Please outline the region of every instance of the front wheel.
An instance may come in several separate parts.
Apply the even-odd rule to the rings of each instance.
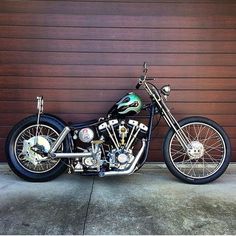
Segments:
[[[189,141],[190,146],[189,150],[185,150],[180,143],[174,130],[170,129],[164,142],[163,152],[166,165],[173,175],[185,182],[195,184],[204,184],[213,181],[221,176],[225,171],[229,165],[231,154],[231,147],[229,139],[223,128],[213,121],[203,117],[192,117],[183,119],[179,122],[182,132],[184,132]]]

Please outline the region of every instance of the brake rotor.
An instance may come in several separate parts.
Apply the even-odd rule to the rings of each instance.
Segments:
[[[38,145],[38,147],[39,145],[44,153],[48,153],[50,149],[50,144],[48,140],[43,136],[35,136],[27,140],[24,140],[23,145],[22,154],[24,155],[24,159],[30,162],[35,165],[39,164],[42,161],[48,158],[47,157],[47,156],[40,155],[40,154],[33,150],[34,147]]]
[[[192,141],[191,144],[191,148],[189,148],[188,153],[188,157],[189,155],[190,159],[199,159],[203,156],[205,151],[204,147],[202,143],[198,141]]]

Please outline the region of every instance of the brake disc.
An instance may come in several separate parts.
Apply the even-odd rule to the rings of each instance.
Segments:
[[[47,158],[47,156],[41,155],[37,152],[34,149],[35,146],[39,145],[44,153],[48,153],[50,149],[50,144],[48,140],[43,136],[35,136],[27,140],[24,140],[23,145],[22,154],[24,155],[24,159],[30,162],[35,165],[36,165]]]

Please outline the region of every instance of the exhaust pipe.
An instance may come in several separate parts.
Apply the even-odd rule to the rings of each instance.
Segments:
[[[83,153],[53,153],[48,155],[53,159],[60,158],[73,158],[88,157],[92,157],[93,154],[90,152],[85,152]]]
[[[127,169],[126,170],[116,171],[100,172],[99,173],[99,177],[111,176],[120,175],[128,175],[132,174],[135,170],[135,168],[137,164],[143,153],[146,146],[146,142],[145,139],[142,139],[142,146],[135,159],[131,166]]]

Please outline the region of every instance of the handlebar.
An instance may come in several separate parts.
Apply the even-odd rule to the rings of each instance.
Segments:
[[[141,85],[142,85],[144,81],[149,80],[155,80],[155,78],[147,78],[146,75],[145,76],[141,76],[139,79],[139,81],[136,85],[136,89],[139,89]]]
[[[147,64],[148,63],[144,62],[143,67],[143,71],[144,75],[142,75],[139,79],[139,81],[136,85],[136,89],[139,89],[141,85],[142,85],[145,80],[156,80],[153,78],[147,78],[147,73],[148,69]]]

